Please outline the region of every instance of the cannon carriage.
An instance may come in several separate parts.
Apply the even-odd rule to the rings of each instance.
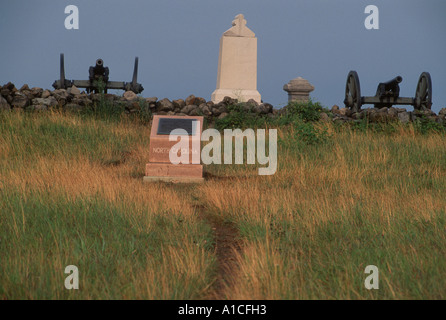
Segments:
[[[400,97],[400,90],[399,85],[403,79],[400,75],[391,80],[379,84],[375,96],[361,96],[361,89],[358,75],[356,71],[350,71],[348,75],[346,83],[345,98],[344,102],[345,106],[354,112],[358,112],[363,104],[373,104],[377,108],[390,107],[394,105],[409,105],[413,106],[415,110],[430,110],[432,105],[432,83],[430,74],[427,71],[422,73],[419,78],[414,98]]]
[[[60,54],[60,78],[53,83],[53,87],[56,89],[66,89],[74,85],[79,88],[86,88],[87,93],[94,92],[98,92],[102,91],[106,94],[108,89],[115,89],[119,90],[132,91],[137,94],[141,93],[144,89],[142,85],[137,82],[138,66],[138,57],[135,58],[134,70],[132,80],[131,82],[109,81],[109,68],[104,66],[104,63],[102,59],[97,59],[95,66],[91,66],[89,69],[89,80],[69,80],[65,78],[64,54]]]

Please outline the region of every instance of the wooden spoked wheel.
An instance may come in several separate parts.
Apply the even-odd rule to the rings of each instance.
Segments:
[[[356,71],[350,71],[348,75],[346,85],[345,98],[344,103],[346,107],[350,109],[354,112],[358,112],[360,109],[362,105],[362,101],[360,87],[359,79],[358,75]]]
[[[430,74],[427,72],[423,72],[420,76],[417,86],[415,95],[414,104],[414,109],[421,110],[430,110],[432,105],[432,83]]]

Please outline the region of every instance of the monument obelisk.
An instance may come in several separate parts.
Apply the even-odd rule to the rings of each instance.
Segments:
[[[254,33],[246,25],[247,22],[242,14],[238,14],[232,23],[232,27],[223,34],[220,40],[220,47],[218,67],[217,86],[210,99],[216,103],[222,101],[225,96],[238,99],[240,103],[253,99],[261,104],[261,96],[257,89],[257,39]]]

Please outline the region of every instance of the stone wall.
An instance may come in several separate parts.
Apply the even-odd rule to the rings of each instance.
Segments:
[[[222,102],[216,104],[203,98],[191,95],[185,99],[170,100],[166,98],[160,100],[156,97],[143,98],[130,91],[126,92],[121,96],[110,94],[88,94],[75,87],[66,90],[60,89],[51,91],[40,88],[30,88],[25,84],[19,90],[11,82],[0,87],[0,110],[7,110],[18,111],[29,110],[44,111],[54,107],[69,111],[77,111],[90,107],[99,102],[104,101],[110,105],[119,105],[127,113],[135,113],[143,111],[161,115],[186,115],[193,116],[202,115],[211,121],[226,117],[230,111],[228,106],[236,104],[237,100],[226,96]],[[336,123],[359,121],[365,118],[372,122],[378,122],[399,121],[405,123],[423,117],[439,123],[445,123],[446,108],[441,109],[438,115],[431,110],[410,112],[403,108],[386,108],[378,109],[374,108],[364,109],[357,113],[345,108],[339,108],[335,104],[328,113],[321,113],[321,121],[332,121]],[[260,104],[253,100],[241,104],[246,111],[265,116],[274,117],[286,113],[286,107],[279,110],[274,108],[271,104],[265,103]]]
[[[345,108],[340,108],[336,105],[331,108],[330,114],[322,115],[322,119],[326,121],[331,121],[338,123],[360,121],[366,117],[371,122],[378,123],[398,121],[402,123],[406,123],[414,121],[421,118],[425,118],[438,123],[442,124],[446,123],[446,108],[441,109],[438,115],[434,112],[430,110],[420,110],[408,111],[404,108],[393,107],[387,108],[388,107],[380,108],[372,108],[362,109],[358,112],[353,112],[352,110]]]
[[[93,93],[88,94],[75,87],[70,88],[66,90],[60,89],[51,91],[38,88],[30,88],[27,84],[18,89],[11,82],[3,86],[0,86],[0,109],[17,111],[30,110],[36,110],[43,111],[52,108],[62,108],[63,110],[76,111],[89,107],[101,101],[114,105],[115,104],[124,107],[126,113],[131,113],[140,112],[144,108],[152,114],[167,115],[184,115],[195,116],[202,115],[210,119],[223,118],[228,115],[229,111],[227,107],[237,103],[237,100],[227,97],[221,102],[216,104],[203,98],[191,95],[185,99],[170,100],[166,98],[160,100],[156,97],[147,98],[143,98],[130,91],[125,92],[122,96],[107,94],[102,95]],[[250,106],[250,111],[259,114],[272,114],[276,112],[271,104],[265,103],[260,104],[253,100],[250,100],[243,105]]]

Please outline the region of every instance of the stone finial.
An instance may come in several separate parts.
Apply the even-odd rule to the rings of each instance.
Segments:
[[[288,83],[284,85],[283,90],[287,92],[288,92],[288,101],[291,102],[291,101],[308,102],[309,100],[309,93],[313,91],[314,90],[314,86],[312,85],[306,80],[301,77],[299,77],[292,80]]]
[[[238,14],[232,22],[232,26],[230,29],[223,33],[223,36],[244,37],[255,37],[255,33],[252,31],[246,26],[247,22],[244,18],[243,14]]]

